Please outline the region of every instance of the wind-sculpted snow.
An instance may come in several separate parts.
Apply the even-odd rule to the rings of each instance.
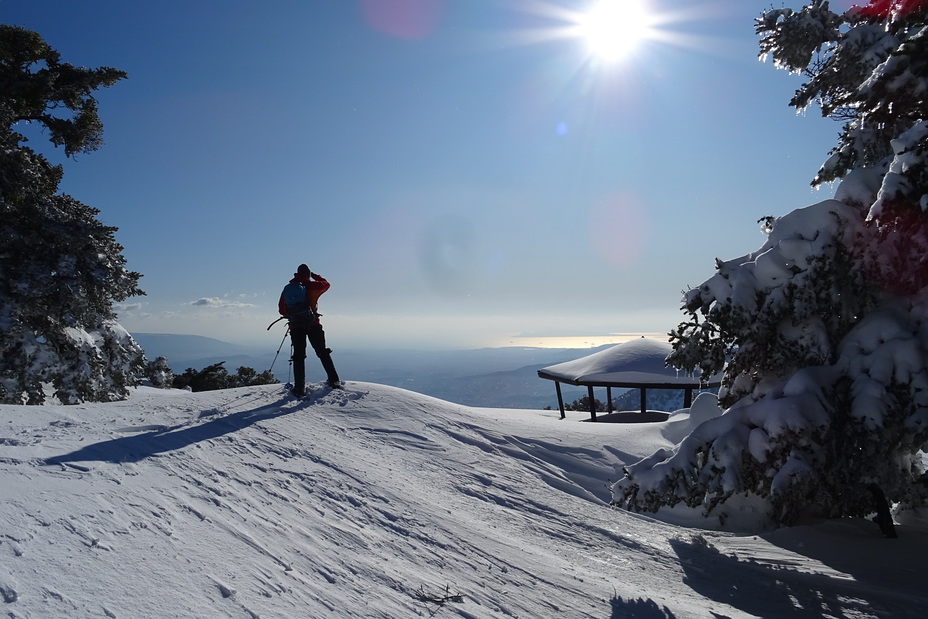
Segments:
[[[914,582],[911,554],[928,547],[924,527],[900,527],[905,546],[885,541],[871,522],[843,530],[821,525],[763,537],[739,536],[672,525],[610,507],[608,485],[626,464],[671,443],[662,436],[672,422],[645,424],[589,424],[585,415],[561,421],[557,411],[472,409],[378,384],[348,383],[346,390],[316,389],[306,400],[293,400],[280,385],[200,393],[139,389],[125,402],[63,407],[0,406],[0,611],[15,618],[134,617],[655,617],[753,616],[764,606],[751,590],[808,617],[848,610],[859,616],[919,616],[928,598]],[[817,547],[815,561],[802,555],[802,543],[810,534],[834,539],[833,549]],[[848,546],[862,549],[867,559],[848,562]]]

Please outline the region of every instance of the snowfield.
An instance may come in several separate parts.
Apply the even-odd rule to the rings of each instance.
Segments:
[[[928,546],[928,525],[915,515],[898,521],[899,540],[884,539],[876,525],[863,519],[821,522],[765,533],[712,531],[716,524],[677,514],[660,520],[611,508],[609,484],[621,477],[622,466],[671,446],[688,422],[683,411],[660,423],[589,423],[581,412],[560,421],[558,412],[468,408],[391,387],[350,381],[344,390],[317,389],[306,401],[292,400],[281,385],[196,393],[140,388],[125,402],[68,406],[0,406],[0,614],[11,618],[312,617],[796,617],[924,617],[928,606],[923,567]],[[747,504],[742,522],[751,522]]]

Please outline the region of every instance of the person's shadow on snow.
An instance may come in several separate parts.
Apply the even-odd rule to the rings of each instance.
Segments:
[[[639,598],[635,600],[630,599],[624,600],[619,596],[614,596],[611,601],[612,613],[609,619],[675,619],[675,615],[665,606],[661,607],[652,599]]]
[[[120,463],[125,462],[137,462],[154,455],[177,450],[193,444],[212,439],[234,432],[263,420],[270,419],[302,410],[303,406],[281,409],[282,405],[293,399],[285,396],[276,402],[254,409],[242,411],[229,415],[222,415],[219,411],[211,413],[218,416],[202,424],[183,424],[172,426],[145,426],[138,428],[125,428],[120,431],[149,430],[143,433],[113,439],[89,445],[71,453],[45,459],[43,463],[49,465],[60,464],[74,466],[74,463],[91,461]],[[206,413],[201,413],[200,418],[204,418]]]

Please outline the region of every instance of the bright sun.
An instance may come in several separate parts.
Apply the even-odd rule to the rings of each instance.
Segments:
[[[649,36],[651,17],[643,0],[599,0],[588,12],[578,17],[578,35],[586,41],[591,53],[602,60],[611,61],[618,61],[633,50],[641,41]]]

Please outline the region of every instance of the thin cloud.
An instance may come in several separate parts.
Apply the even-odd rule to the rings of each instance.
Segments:
[[[143,307],[143,303],[132,303],[130,304],[118,303],[114,305],[114,309],[120,314],[125,313],[142,313]]]
[[[198,307],[217,308],[238,308],[253,307],[253,304],[240,302],[222,298],[212,297],[205,297],[189,303],[190,305]]]

